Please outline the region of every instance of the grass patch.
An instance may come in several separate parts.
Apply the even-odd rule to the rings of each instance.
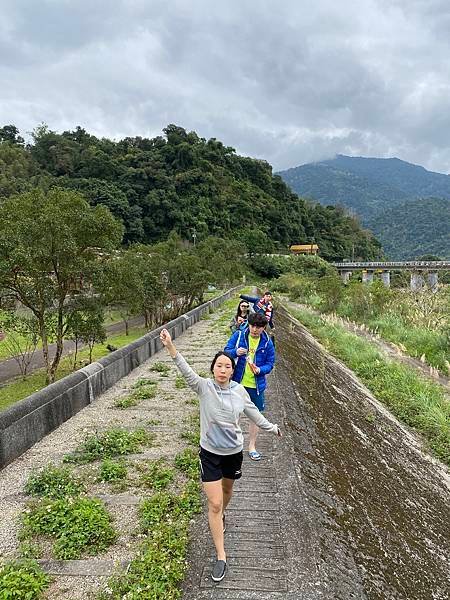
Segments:
[[[200,445],[200,436],[199,432],[190,431],[186,431],[181,433],[181,438],[185,440],[190,444],[197,447]]]
[[[410,367],[397,363],[387,361],[369,342],[349,333],[342,326],[328,324],[320,317],[306,310],[290,310],[294,315],[316,336],[331,353],[343,361],[348,367],[354,371],[379,400],[389,408],[395,416],[424,436],[431,451],[446,464],[450,466],[450,405],[440,386],[426,380]]]
[[[98,480],[101,482],[114,482],[124,480],[127,476],[127,469],[126,465],[122,462],[116,461],[110,459],[106,459],[102,461],[99,470],[99,475]]]
[[[85,440],[74,452],[69,454],[64,457],[64,462],[81,463],[87,463],[92,462],[101,458],[110,458],[134,453],[139,451],[143,445],[149,446],[154,437],[143,429],[138,429],[132,432],[118,428],[113,428],[106,431],[102,434],[96,434],[88,436]]]
[[[140,598],[148,598],[154,600],[175,600],[181,597],[180,583],[185,577],[189,522],[193,515],[201,510],[199,494],[200,485],[195,481],[189,481],[179,496],[165,492],[159,492],[141,504],[139,512],[141,530],[147,535],[137,557],[132,561],[126,575],[114,577],[108,582],[108,592],[101,592],[97,600],[106,600],[110,598],[117,600],[124,598],[136,600]]]
[[[158,372],[161,376],[166,377],[167,377],[171,369],[167,364],[160,362],[155,362],[155,363],[150,369],[150,371]]]
[[[32,560],[15,560],[6,563],[0,567],[0,598],[3,600],[38,600],[51,582],[51,578],[46,574],[42,570],[36,562]]]
[[[49,464],[40,471],[31,474],[25,486],[25,491],[28,495],[55,499],[78,496],[85,491],[84,485],[79,478],[75,477],[67,467],[59,467]]]
[[[125,409],[137,405],[144,400],[152,398],[156,396],[156,391],[157,383],[149,380],[142,380],[144,383],[139,384],[139,380],[133,387],[132,393],[128,395],[115,400],[114,405],[117,408]]]
[[[98,500],[90,498],[65,498],[56,500],[42,500],[37,504],[26,509],[22,517],[22,529],[20,533],[21,540],[28,540],[33,537],[42,535],[47,536],[55,540],[53,550],[55,557],[59,559],[78,559],[83,553],[96,554],[106,549],[116,540],[117,535],[111,523],[111,518],[102,503]]]
[[[174,470],[166,466],[163,458],[155,461],[150,462],[144,466],[140,466],[141,473],[140,480],[147,487],[159,491],[164,489],[174,480]]]
[[[183,389],[187,387],[187,384],[183,376],[177,374],[175,382],[175,387],[178,389]]]

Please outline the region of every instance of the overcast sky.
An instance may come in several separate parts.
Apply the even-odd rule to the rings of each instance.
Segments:
[[[278,170],[333,156],[337,153],[362,156],[397,157],[437,171],[450,173],[450,0],[209,0],[0,0],[0,125],[13,123],[25,134],[42,122],[58,132],[81,125],[93,134],[116,139],[136,135],[153,137],[172,122],[207,138],[216,137],[240,153],[268,160]]]

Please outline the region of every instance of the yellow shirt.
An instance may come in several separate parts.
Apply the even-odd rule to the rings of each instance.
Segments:
[[[256,388],[256,381],[255,376],[250,368],[248,360],[247,362],[244,373],[241,383],[244,387]],[[260,339],[260,335],[256,338],[252,337],[249,333],[248,341],[249,339],[249,350],[248,355],[251,359],[252,362],[254,362],[255,355]]]

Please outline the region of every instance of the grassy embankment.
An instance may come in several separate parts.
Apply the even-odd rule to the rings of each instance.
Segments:
[[[387,290],[378,282],[372,285],[353,283],[346,287],[330,282],[320,278],[292,273],[286,273],[271,283],[275,290],[287,294],[292,301],[302,303],[322,313],[333,313],[343,318],[365,326],[380,335],[383,339],[396,345],[406,354],[415,358],[421,358],[428,364],[438,369],[444,374],[449,374],[450,351],[449,342],[449,319],[450,302],[448,290],[444,288],[435,294],[425,292],[414,294],[408,290],[396,289]]]
[[[369,342],[349,333],[340,325],[327,322],[320,316],[306,309],[290,309],[291,313],[302,322],[307,329],[317,338],[328,351],[346,364],[381,402],[385,404],[396,417],[422,435],[431,452],[446,464],[450,466],[450,403],[445,396],[443,388],[423,378],[412,368],[388,360]]]

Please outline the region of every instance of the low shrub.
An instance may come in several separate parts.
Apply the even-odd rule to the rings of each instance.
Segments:
[[[42,570],[36,562],[32,560],[21,559],[8,562],[0,566],[0,598],[3,600],[36,600],[40,598],[45,590],[51,582],[51,578],[46,574]]]
[[[64,457],[64,462],[83,463],[88,463],[103,458],[109,458],[134,453],[140,450],[143,445],[149,445],[154,437],[143,429],[138,429],[134,431],[129,431],[118,428],[114,428],[104,432],[103,434],[96,434],[88,436],[78,449]]]
[[[37,504],[25,510],[22,516],[22,529],[20,534],[21,538],[25,540],[37,535],[47,535],[56,540],[53,547],[55,557],[59,559],[78,559],[84,551],[90,554],[95,554],[105,549],[115,541],[117,535],[111,523],[111,518],[102,503],[98,500],[90,498],[65,498],[56,500],[42,500]]]
[[[31,474],[25,486],[25,492],[30,495],[34,496],[45,497],[53,499],[62,498],[70,496],[76,496],[85,491],[84,485],[79,478],[75,477],[67,467],[57,467],[50,463],[40,471]]]

